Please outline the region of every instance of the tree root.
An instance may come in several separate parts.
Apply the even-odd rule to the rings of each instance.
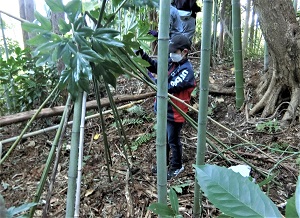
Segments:
[[[277,104],[281,91],[283,90],[284,84],[280,84],[280,81],[276,80],[274,75],[271,80],[268,88],[258,103],[250,110],[249,115],[253,115],[257,113],[262,110],[261,118],[262,117],[266,117],[270,115],[274,115],[275,107],[276,109],[276,113],[278,112],[279,106],[277,108],[276,105]],[[300,102],[300,88],[296,87],[292,87],[291,89],[291,93],[290,102],[281,102],[280,107],[283,103],[288,103],[289,105],[284,114],[282,120],[283,123],[291,123],[295,118],[297,114],[297,107],[299,106]]]
[[[249,115],[253,115],[263,109],[262,115],[260,116],[265,117],[266,117],[269,115],[273,114],[275,109],[275,106],[279,96],[280,91],[281,92],[283,85],[278,85],[274,76],[273,76],[271,80],[270,84],[267,90],[263,96],[257,104],[250,110]]]
[[[300,99],[299,101],[300,92],[300,88],[294,88],[292,91],[290,103],[282,119],[282,121],[289,122],[295,119],[297,114],[297,109],[299,105]]]

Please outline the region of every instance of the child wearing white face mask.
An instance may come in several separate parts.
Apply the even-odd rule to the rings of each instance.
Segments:
[[[191,46],[190,40],[185,35],[181,34],[173,37],[170,42],[169,47],[170,57],[168,63],[168,93],[169,93],[182,100],[188,104],[190,101],[192,92],[195,87],[195,81],[194,72],[191,64],[187,57]],[[180,135],[183,124],[185,121],[184,117],[168,102],[167,121],[167,153],[168,173],[167,178],[168,180],[178,175],[184,169],[182,161],[182,145],[180,141]],[[157,74],[157,61],[151,58],[141,50],[136,53],[141,55],[142,58],[150,63],[150,65],[147,69],[152,73]],[[172,99],[172,100],[179,108],[185,112],[188,112],[188,107],[180,102]],[[155,175],[157,171],[156,166],[153,166],[152,171]],[[154,108],[156,113],[156,101]],[[169,153],[171,150],[171,155],[169,159]]]

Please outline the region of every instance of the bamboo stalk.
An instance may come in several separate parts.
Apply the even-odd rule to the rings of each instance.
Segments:
[[[97,104],[100,117],[100,121],[102,129],[103,138],[104,142],[104,148],[105,154],[106,164],[108,175],[108,182],[111,182],[110,167],[111,161],[112,163],[111,158],[109,146],[107,138],[105,122],[103,116],[102,107],[100,99],[100,96],[98,88],[98,81],[93,77],[94,84],[94,88],[96,96]]]
[[[235,81],[236,99],[236,108],[239,109],[241,108],[244,102],[244,88],[243,67],[243,56],[242,52],[241,35],[241,23],[240,4],[240,0],[232,0],[232,16],[233,36],[233,40],[234,62]]]
[[[58,144],[59,140],[61,137],[63,130],[63,125],[69,110],[69,107],[66,106],[62,117],[60,122],[58,131],[57,132],[54,140],[52,144],[51,149],[48,156],[42,175],[35,195],[33,201],[34,203],[38,203],[40,199],[43,189],[45,185],[46,181],[51,165],[51,164],[53,161],[54,154]],[[35,206],[30,209],[30,211],[29,216],[32,217],[34,216],[34,213],[36,209],[36,206]],[[66,105],[69,105],[70,104],[71,98],[69,97],[66,103]]]
[[[87,94],[85,91],[83,94],[82,105],[80,131],[79,147],[78,162],[77,182],[76,191],[75,208],[74,217],[79,217],[79,216],[80,210],[79,212],[80,206],[80,197],[81,181],[82,171],[83,153],[84,135],[85,120],[86,108],[86,104]]]
[[[63,137],[61,137],[65,134],[66,128],[68,124],[68,118],[71,111],[71,99],[67,101],[66,107],[68,108],[68,109],[66,113],[63,125],[61,136],[59,139],[58,144],[56,150],[56,154],[55,161],[53,166],[52,173],[50,178],[50,182],[47,195],[46,197],[46,201],[45,206],[43,212],[43,217],[47,217],[48,209],[49,211],[50,202],[54,185],[56,175],[59,162],[60,155],[62,147],[63,142],[62,144]],[[55,142],[53,142],[53,145],[55,145]],[[69,99],[70,95],[69,95],[68,99]]]
[[[58,85],[60,84],[57,84],[53,91],[50,94],[47,98],[41,105],[31,119],[30,119],[21,133],[17,138],[16,140],[10,148],[5,155],[0,161],[0,165],[7,159],[10,154],[18,144],[21,140],[23,136],[27,130],[30,126],[31,124],[35,119],[42,109],[46,104],[58,88]]]
[[[203,31],[201,39],[201,53],[200,76],[200,82],[199,89],[200,87],[199,105],[201,105],[198,115],[197,147],[196,154],[196,165],[202,165],[205,163],[206,141],[207,116],[208,101],[209,83],[210,61],[211,39],[212,14],[213,1],[211,0],[203,0],[203,14],[202,31]],[[193,212],[196,218],[201,216],[202,203],[202,194],[200,190],[200,187],[197,181],[197,177],[195,174],[194,199],[194,203]]]
[[[71,138],[71,145],[69,162],[68,179],[67,204],[66,202],[66,218],[74,217],[75,198],[76,186],[77,170],[78,152],[79,140],[80,132],[81,112],[83,91],[79,91],[75,101],[74,108],[73,118],[73,122]]]
[[[166,150],[167,142],[167,124],[168,84],[168,74],[165,72],[168,72],[168,54],[169,36],[170,14],[170,7],[171,3],[170,0],[160,0],[159,17],[158,40],[158,48],[157,83],[157,113],[156,115],[157,119],[156,142],[156,152],[157,174],[157,183],[158,203],[167,204],[167,171]]]

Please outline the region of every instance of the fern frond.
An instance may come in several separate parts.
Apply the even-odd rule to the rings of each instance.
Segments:
[[[137,148],[141,145],[150,141],[151,141],[151,139],[155,137],[156,133],[157,132],[153,132],[151,133],[147,133],[140,136],[133,142],[131,146],[132,148],[132,150],[137,150]]]

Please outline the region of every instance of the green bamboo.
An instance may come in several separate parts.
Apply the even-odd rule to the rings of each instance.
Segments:
[[[130,160],[129,160],[125,147],[125,145],[129,145],[128,140],[126,136],[126,133],[123,127],[122,122],[115,104],[109,87],[107,83],[105,82],[104,81],[105,86],[108,96],[113,113],[116,121],[116,125],[118,129],[118,132],[120,137],[124,155],[125,155],[126,163],[128,167],[128,169],[131,169],[132,165],[132,161]],[[130,146],[128,146],[128,150],[130,154],[130,155],[132,158],[132,154]]]
[[[236,102],[236,108],[239,109],[241,108],[244,102],[244,89],[243,68],[243,59],[241,41],[241,27],[240,0],[232,0],[232,15],[233,37],[233,42],[234,62],[235,80]]]
[[[50,182],[46,198],[45,206],[43,210],[43,217],[47,217],[48,209],[49,211],[50,202],[53,191],[55,180],[60,159],[61,150],[62,150],[63,141],[63,137],[60,137],[56,148],[56,154],[54,163],[52,168],[52,172],[50,178],[49,177]],[[66,106],[68,109],[64,119],[62,131],[61,135],[64,136],[68,123],[69,114],[71,113],[72,109],[71,102],[71,98],[69,93],[68,100]]]
[[[243,40],[242,44],[243,54],[243,60],[246,56],[248,44],[249,26],[250,12],[250,6],[251,0],[247,0],[246,5],[246,14],[244,28]]]
[[[69,159],[68,181],[67,201],[66,204],[66,218],[74,217],[75,199],[76,186],[77,170],[78,151],[79,141],[80,129],[81,115],[82,107],[81,109],[82,103],[83,91],[79,91],[74,104],[73,122],[71,138],[70,161]]]
[[[214,0],[214,8],[213,17],[214,15],[213,19],[214,23],[213,21],[213,40],[212,55],[215,59],[216,55],[217,43],[217,34],[218,30],[217,32],[218,16],[218,0]]]
[[[167,118],[168,80],[168,74],[167,76],[168,68],[168,50],[169,38],[170,8],[171,0],[160,0],[159,17],[158,54],[158,64],[157,87],[157,120],[156,143],[157,171],[157,182],[158,202],[160,203],[167,204],[167,173],[166,150],[166,140]]]
[[[77,179],[76,189],[75,208],[75,213],[74,217],[79,217],[79,216],[80,210],[79,212],[80,206],[80,194],[82,173],[83,155],[84,136],[85,118],[86,111],[86,107],[87,93],[85,92],[84,91],[83,95],[81,113],[80,134],[79,143],[79,152],[78,156]]]
[[[16,140],[10,148],[5,155],[0,161],[0,165],[5,161],[13,150],[18,144],[21,140],[23,136],[30,126],[31,124],[35,119],[38,115],[42,109],[53,95],[56,91],[58,88],[58,84],[57,84],[53,91],[50,94],[47,98],[41,105],[36,112],[28,122],[25,127],[22,131],[20,135],[18,136]]]
[[[55,151],[58,145],[58,143],[62,135],[63,129],[63,124],[65,123],[65,119],[67,119],[67,115],[70,108],[67,106],[70,105],[71,97],[69,96],[66,103],[66,108],[65,106],[64,111],[60,122],[59,127],[57,131],[50,150],[41,178],[35,195],[33,201],[34,203],[38,203],[40,199],[43,189],[45,185],[46,181],[51,165],[52,161],[53,163],[53,159],[55,152]],[[30,209],[29,217],[33,217],[34,213],[36,209],[36,206],[35,206]]]
[[[213,0],[203,0],[203,20],[202,27],[201,52],[200,77],[200,82],[199,89],[200,87],[199,105],[202,105],[199,109],[198,118],[197,146],[196,157],[196,165],[202,165],[205,163],[206,141],[207,116],[208,104],[209,82],[210,63],[211,37],[212,14]],[[193,211],[194,217],[201,217],[201,212],[202,208],[201,204],[202,196],[199,185],[197,181],[197,176],[195,175],[194,200],[194,206]]]
[[[111,182],[110,167],[111,161],[112,163],[111,158],[108,141],[107,139],[106,128],[104,119],[102,110],[102,106],[101,104],[99,90],[98,85],[99,85],[97,80],[93,76],[94,88],[96,96],[97,105],[99,114],[102,131],[104,143],[104,148],[106,163],[108,175],[108,182]]]

